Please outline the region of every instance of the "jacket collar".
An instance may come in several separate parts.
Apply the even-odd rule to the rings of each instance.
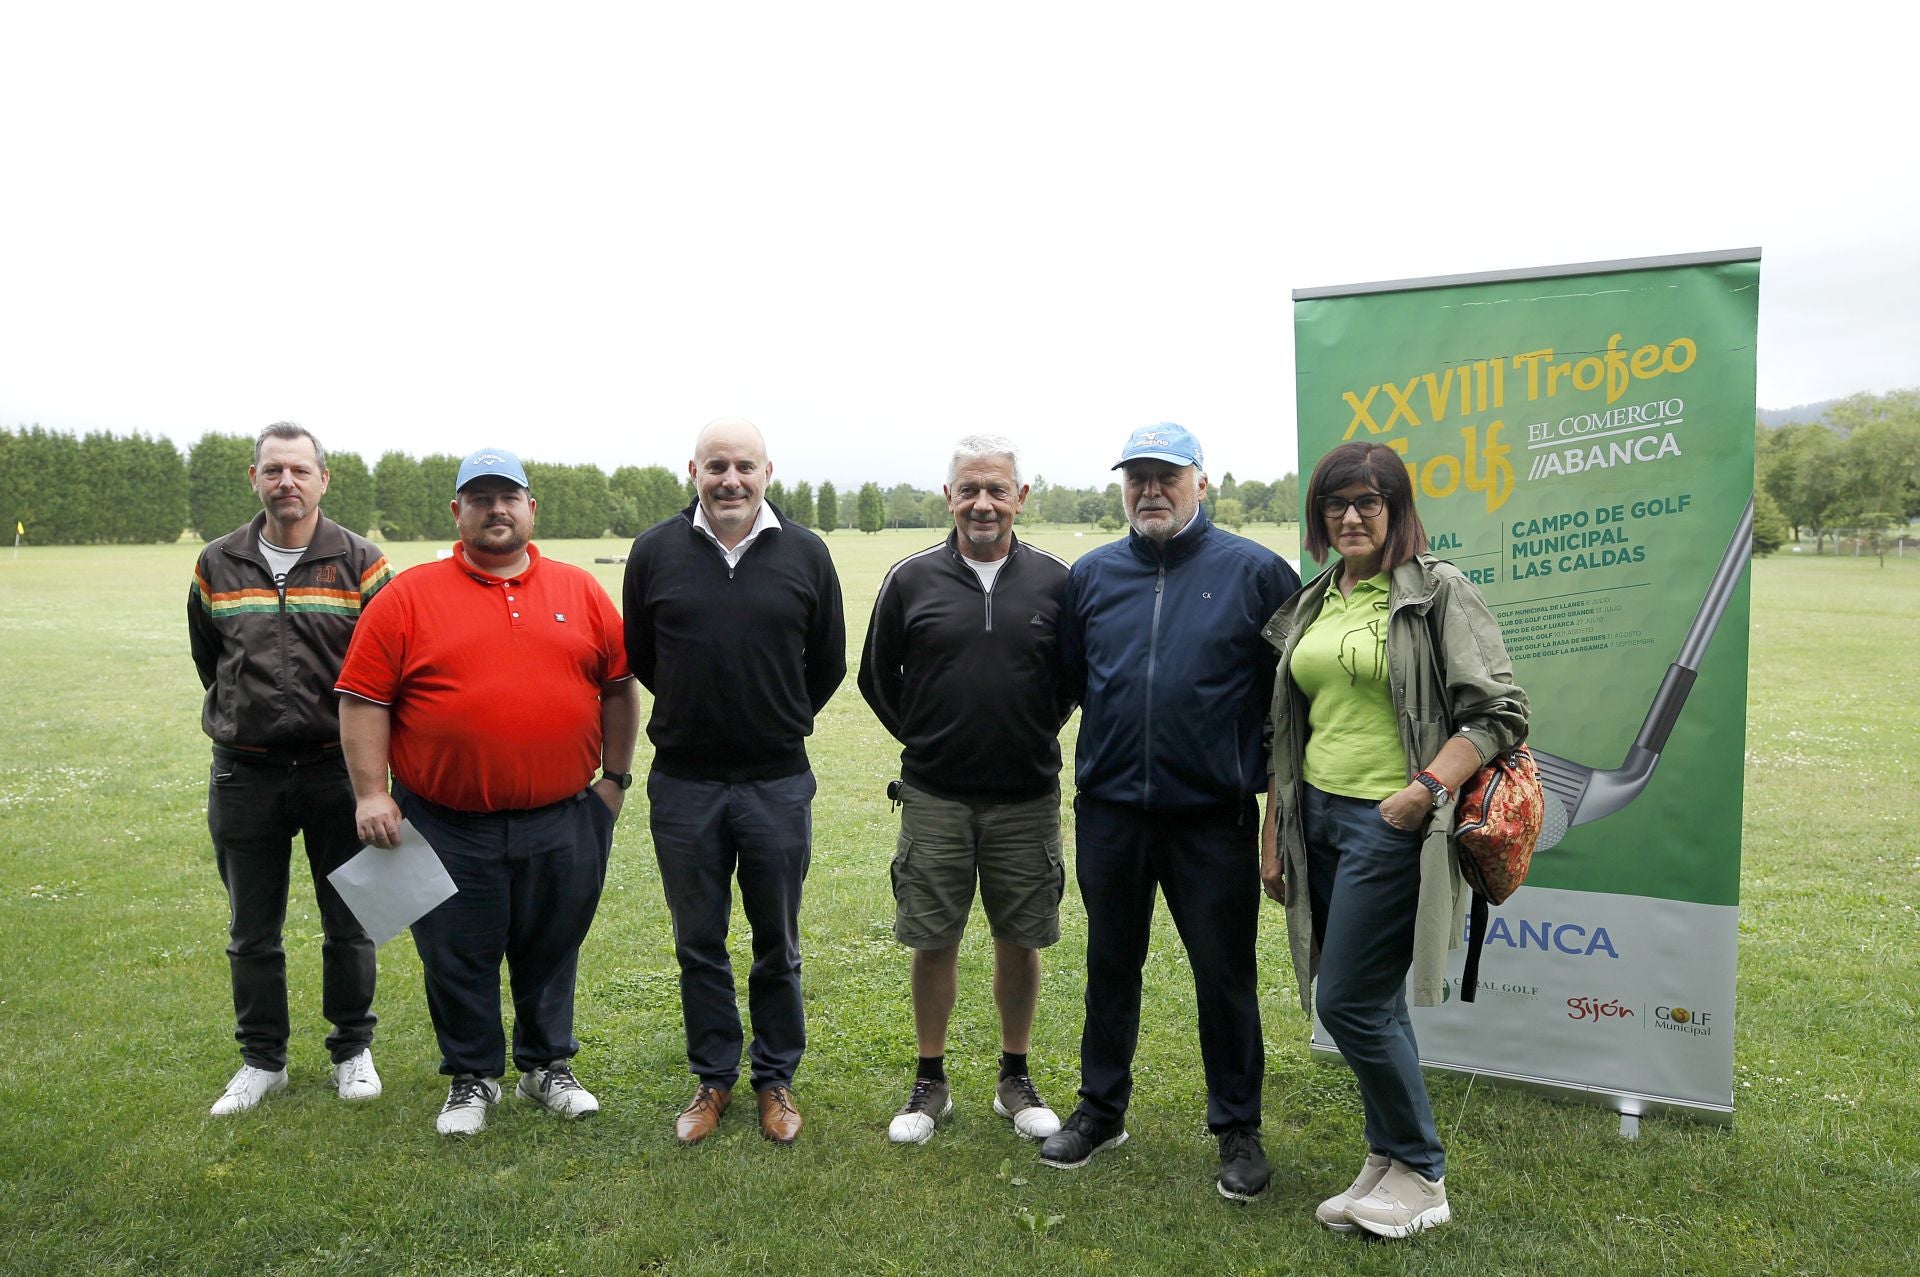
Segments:
[[[266,561],[259,548],[266,521],[266,513],[263,508],[250,522],[222,539],[221,548],[226,554],[266,567]],[[311,539],[302,556],[302,562],[344,554],[348,547],[345,531],[322,513],[319,517]]]
[[[1212,528],[1203,500],[1197,505],[1195,513],[1189,524],[1165,544],[1165,548],[1129,527],[1129,545],[1134,556],[1144,562],[1155,566],[1170,565],[1182,561],[1196,553]]]
[[[1407,606],[1423,612],[1431,603],[1439,584],[1432,566],[1437,562],[1431,554],[1422,553],[1389,571],[1389,595],[1394,611]],[[1299,597],[1317,600],[1327,590],[1335,588],[1334,580],[1342,565],[1337,557],[1305,584]]]
[[[1430,554],[1422,553],[1394,568],[1390,574],[1390,596],[1393,608],[1408,607],[1424,612],[1431,603],[1439,585],[1432,569],[1436,561]]]
[[[965,558],[958,547],[958,528],[950,528],[946,540],[946,548],[950,557],[957,561]],[[1013,532],[1008,555],[1000,562],[1007,563],[1023,551],[1017,532]]]

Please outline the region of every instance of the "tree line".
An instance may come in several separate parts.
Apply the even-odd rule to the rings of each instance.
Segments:
[[[248,521],[260,506],[243,477],[253,454],[251,438],[209,431],[184,455],[165,437],[50,431],[38,426],[0,429],[0,528],[19,523],[33,544],[171,543],[188,530],[209,541]],[[1920,387],[1880,395],[1858,394],[1825,406],[1821,420],[1769,426],[1756,422],[1755,549],[1762,554],[1807,536],[1820,554],[1837,529],[1852,531],[1878,551],[1920,514]],[[629,537],[684,508],[695,497],[691,480],[659,465],[618,467],[609,475],[593,464],[526,463],[543,535],[553,538]],[[447,507],[460,458],[446,453],[418,458],[394,449],[369,466],[353,451],[329,451],[330,485],[322,509],[343,526],[394,540],[443,540],[451,535]],[[939,490],[867,482],[844,504],[832,484],[774,480],[767,496],[790,520],[819,529],[944,528],[950,519]],[[1118,483],[1079,489],[1034,477],[1024,517],[1029,521],[1088,525],[1115,532],[1125,525]],[[1210,516],[1228,527],[1298,518],[1299,476],[1241,482],[1228,472],[1211,488]]]
[[[951,520],[943,493],[900,483],[889,490],[869,481],[858,490],[844,526],[871,533],[886,528],[942,528]],[[1114,532],[1126,525],[1119,483],[1111,482],[1102,487],[1077,488],[1051,484],[1043,475],[1033,478],[1023,518],[1031,522],[1089,525]],[[1236,529],[1250,522],[1295,522],[1299,500],[1299,477],[1291,473],[1272,483],[1258,480],[1240,482],[1229,472],[1210,487],[1209,510],[1212,520]]]
[[[1826,406],[1819,421],[1756,427],[1755,549],[1762,554],[1789,540],[1812,536],[1816,553],[1824,553],[1826,538],[1841,529],[1856,534],[1877,554],[1920,513],[1920,388],[1907,388],[1882,395],[1858,394]]]
[[[203,435],[184,455],[165,437],[50,431],[37,426],[0,429],[0,520],[25,526],[27,540],[36,544],[165,543],[189,532],[210,541],[249,521],[261,506],[244,478],[252,457],[252,438],[213,432]],[[328,451],[329,487],[321,507],[331,519],[357,532],[377,532],[383,540],[442,540],[452,536],[448,508],[460,459],[448,453],[417,457],[392,449],[370,466],[354,451]],[[630,537],[685,508],[696,497],[692,481],[659,465],[618,467],[609,476],[596,465],[526,462],[530,489],[539,502],[539,532],[548,538]],[[818,529],[945,528],[951,519],[939,490],[866,483],[844,504],[834,484],[773,480],[766,496],[790,521]],[[1073,489],[1036,477],[1023,516],[1029,521],[1092,525],[1112,531],[1124,526],[1119,484]],[[1213,489],[1210,512],[1216,521],[1236,527],[1250,521],[1293,519],[1298,502],[1298,478],[1291,474],[1276,482],[1237,482],[1229,472]]]

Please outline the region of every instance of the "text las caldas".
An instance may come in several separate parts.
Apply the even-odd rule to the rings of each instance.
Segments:
[[[1418,373],[1401,382],[1390,380],[1362,390],[1341,393],[1352,415],[1341,441],[1349,441],[1361,430],[1374,437],[1506,408],[1510,371],[1526,402],[1548,401],[1565,392],[1603,391],[1608,410],[1528,425],[1528,450],[1539,450],[1565,439],[1586,438],[1585,442],[1533,458],[1528,477],[1536,479],[1682,455],[1671,431],[1631,438],[1676,422],[1685,406],[1678,398],[1618,409],[1613,407],[1636,383],[1687,370],[1697,359],[1697,345],[1688,337],[1626,349],[1624,334],[1615,332],[1602,352],[1562,358],[1550,347]],[[1462,489],[1483,494],[1486,512],[1496,512],[1510,497],[1515,479],[1510,444],[1500,439],[1506,421],[1498,417],[1480,424],[1461,424],[1458,447],[1406,465],[1416,491],[1429,498],[1447,498]],[[1406,456],[1411,440],[1404,434],[1381,442]]]
[[[1508,528],[1509,579],[1524,580],[1645,562],[1647,548],[1631,538],[1628,522],[1684,513],[1692,502],[1691,492],[1611,504],[1606,504],[1514,520]]]

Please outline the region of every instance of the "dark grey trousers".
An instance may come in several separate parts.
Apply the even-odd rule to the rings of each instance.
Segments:
[[[505,959],[514,1006],[513,1061],[521,1072],[575,1056],[580,1046],[572,1031],[578,952],[590,928],[604,884],[615,820],[603,801],[588,788],[553,805],[526,811],[467,813],[435,805],[395,784],[394,792],[404,814],[433,847],[458,892],[412,925],[412,934],[423,965],[429,1010],[442,1055],[441,1073],[500,1077],[504,1072],[507,1043],[501,1020],[500,964]]]
[[[737,873],[751,937],[753,959],[748,978],[748,1004],[753,1036],[749,1053],[755,1090],[791,1083],[806,1046],[799,943],[799,912],[804,881],[810,866],[811,801],[817,789],[811,771],[773,780],[731,783],[678,779],[654,770],[647,782],[651,829],[673,926],[690,1071],[712,1086],[731,1090],[739,1076],[743,1036],[727,942],[732,882]]]
[[[207,821],[230,909],[229,959],[238,1041],[244,1063],[269,1071],[285,1068],[290,1031],[287,983],[282,935],[288,902],[293,835],[302,837],[322,924],[322,1013],[334,1027],[325,1042],[335,1064],[369,1046],[376,1021],[372,1008],[376,976],[375,947],[325,876],[361,849],[354,831],[355,799],[344,762],[338,751],[315,751],[302,761],[265,761],[216,754],[210,772]]]
[[[1131,1099],[1133,1062],[1139,1033],[1143,968],[1149,952],[1156,891],[1163,895],[1188,957],[1195,987],[1197,1028],[1208,1092],[1208,1126],[1213,1132],[1260,1127],[1264,1054],[1256,982],[1255,947],[1260,896],[1258,872],[1258,810],[1251,796],[1197,811],[1151,811],[1081,795],[1076,798],[1076,875],[1087,916],[1087,978],[1081,1052],[1081,1105],[1103,1123],[1120,1120]]]

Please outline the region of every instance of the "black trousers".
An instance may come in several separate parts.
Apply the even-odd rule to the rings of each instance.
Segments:
[[[469,814],[432,804],[395,783],[394,792],[404,814],[435,850],[458,892],[412,925],[412,934],[423,965],[429,1010],[442,1056],[440,1073],[499,1077],[505,1072],[506,1040],[501,1021],[500,963],[506,960],[514,1007],[513,1061],[521,1072],[575,1056],[580,1046],[572,1031],[578,953],[591,925],[604,884],[615,820],[603,801],[588,788],[553,805],[526,811]]]
[[[375,947],[325,876],[362,848],[354,829],[355,798],[343,759],[337,751],[316,752],[300,761],[269,761],[216,754],[210,772],[207,822],[230,909],[228,953],[236,1023],[235,1033],[244,1063],[269,1071],[285,1068],[290,1030],[283,930],[289,895],[293,835],[301,834],[322,923],[322,1013],[334,1027],[325,1042],[335,1064],[352,1057],[371,1043],[376,1018],[372,1011],[376,977]]]
[[[1121,1119],[1132,1095],[1132,1064],[1139,1032],[1143,968],[1148,954],[1156,887],[1163,895],[1188,956],[1196,991],[1198,1032],[1208,1092],[1208,1127],[1215,1132],[1260,1125],[1264,1053],[1256,988],[1255,949],[1259,902],[1257,806],[1251,797],[1200,810],[1150,811],[1082,796],[1076,799],[1076,874],[1088,921],[1085,1019],[1081,1044],[1082,1106],[1103,1123]]]
[[[751,938],[753,959],[748,978],[748,1002],[753,1038],[749,1052],[755,1090],[791,1083],[806,1047],[799,941],[799,910],[811,852],[811,801],[817,789],[811,771],[772,780],[733,783],[675,778],[655,771],[647,779],[651,830],[673,926],[690,1071],[709,1085],[731,1090],[739,1076],[743,1035],[727,941],[736,871]]]

